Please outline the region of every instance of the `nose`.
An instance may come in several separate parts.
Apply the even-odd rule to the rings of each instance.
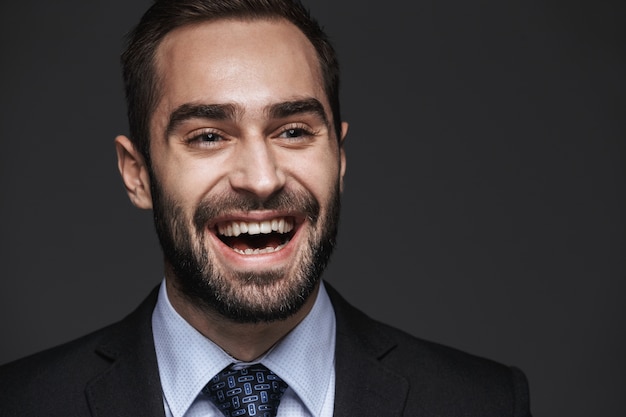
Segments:
[[[285,175],[278,165],[275,153],[272,149],[272,144],[267,140],[263,138],[252,138],[240,142],[235,156],[236,160],[235,168],[230,174],[230,184],[232,188],[240,192],[244,192],[252,194],[261,200],[265,200],[271,196],[283,187],[285,183]]]

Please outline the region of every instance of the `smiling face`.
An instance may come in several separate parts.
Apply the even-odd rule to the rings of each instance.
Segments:
[[[283,20],[219,20],[179,28],[168,34],[157,48],[156,66],[160,81],[160,100],[151,121],[151,175],[150,194],[130,196],[138,207],[153,207],[156,227],[166,259],[166,277],[177,291],[200,307],[211,309],[232,320],[240,322],[270,321],[288,317],[300,309],[315,288],[334,244],[339,212],[339,196],[345,164],[342,142],[335,137],[328,101],[324,92],[319,64],[313,46],[295,26]]]

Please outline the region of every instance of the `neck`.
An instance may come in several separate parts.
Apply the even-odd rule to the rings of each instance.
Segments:
[[[168,277],[166,277],[166,285],[169,301],[177,312],[191,325],[202,334],[218,345],[226,352],[236,359],[248,362],[253,361],[267,352],[303,320],[313,307],[319,288],[319,283],[300,310],[287,319],[270,322],[254,323],[239,323],[229,319],[212,310],[198,307],[180,292]]]

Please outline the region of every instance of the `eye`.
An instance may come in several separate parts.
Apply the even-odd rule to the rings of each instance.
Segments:
[[[311,141],[317,134],[308,128],[309,127],[298,125],[291,125],[286,127],[280,131],[277,137],[285,140],[291,143],[298,142],[296,143],[302,142]]]
[[[291,128],[286,130],[280,135],[280,136],[288,138],[296,138],[304,135],[307,133],[304,129],[298,128]]]
[[[204,147],[208,147],[217,146],[221,142],[225,140],[223,136],[216,132],[211,130],[203,130],[201,131],[192,132],[186,140],[185,138],[186,143],[192,146]]]

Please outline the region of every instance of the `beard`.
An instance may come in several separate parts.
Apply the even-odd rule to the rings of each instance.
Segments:
[[[151,185],[155,226],[166,264],[174,274],[173,284],[190,303],[206,311],[213,311],[228,319],[238,323],[254,323],[284,320],[299,311],[316,287],[335,247],[338,229],[340,206],[340,188],[337,180],[322,219],[319,202],[307,191],[282,190],[265,201],[259,201],[253,197],[234,193],[206,198],[197,205],[191,219],[187,218],[181,205],[169,199],[154,176]],[[294,211],[305,214],[311,230],[304,247],[294,252],[300,258],[292,271],[279,268],[261,271],[242,271],[226,270],[218,264],[208,251],[205,242],[208,224],[215,218],[228,212],[259,210],[276,210]]]

